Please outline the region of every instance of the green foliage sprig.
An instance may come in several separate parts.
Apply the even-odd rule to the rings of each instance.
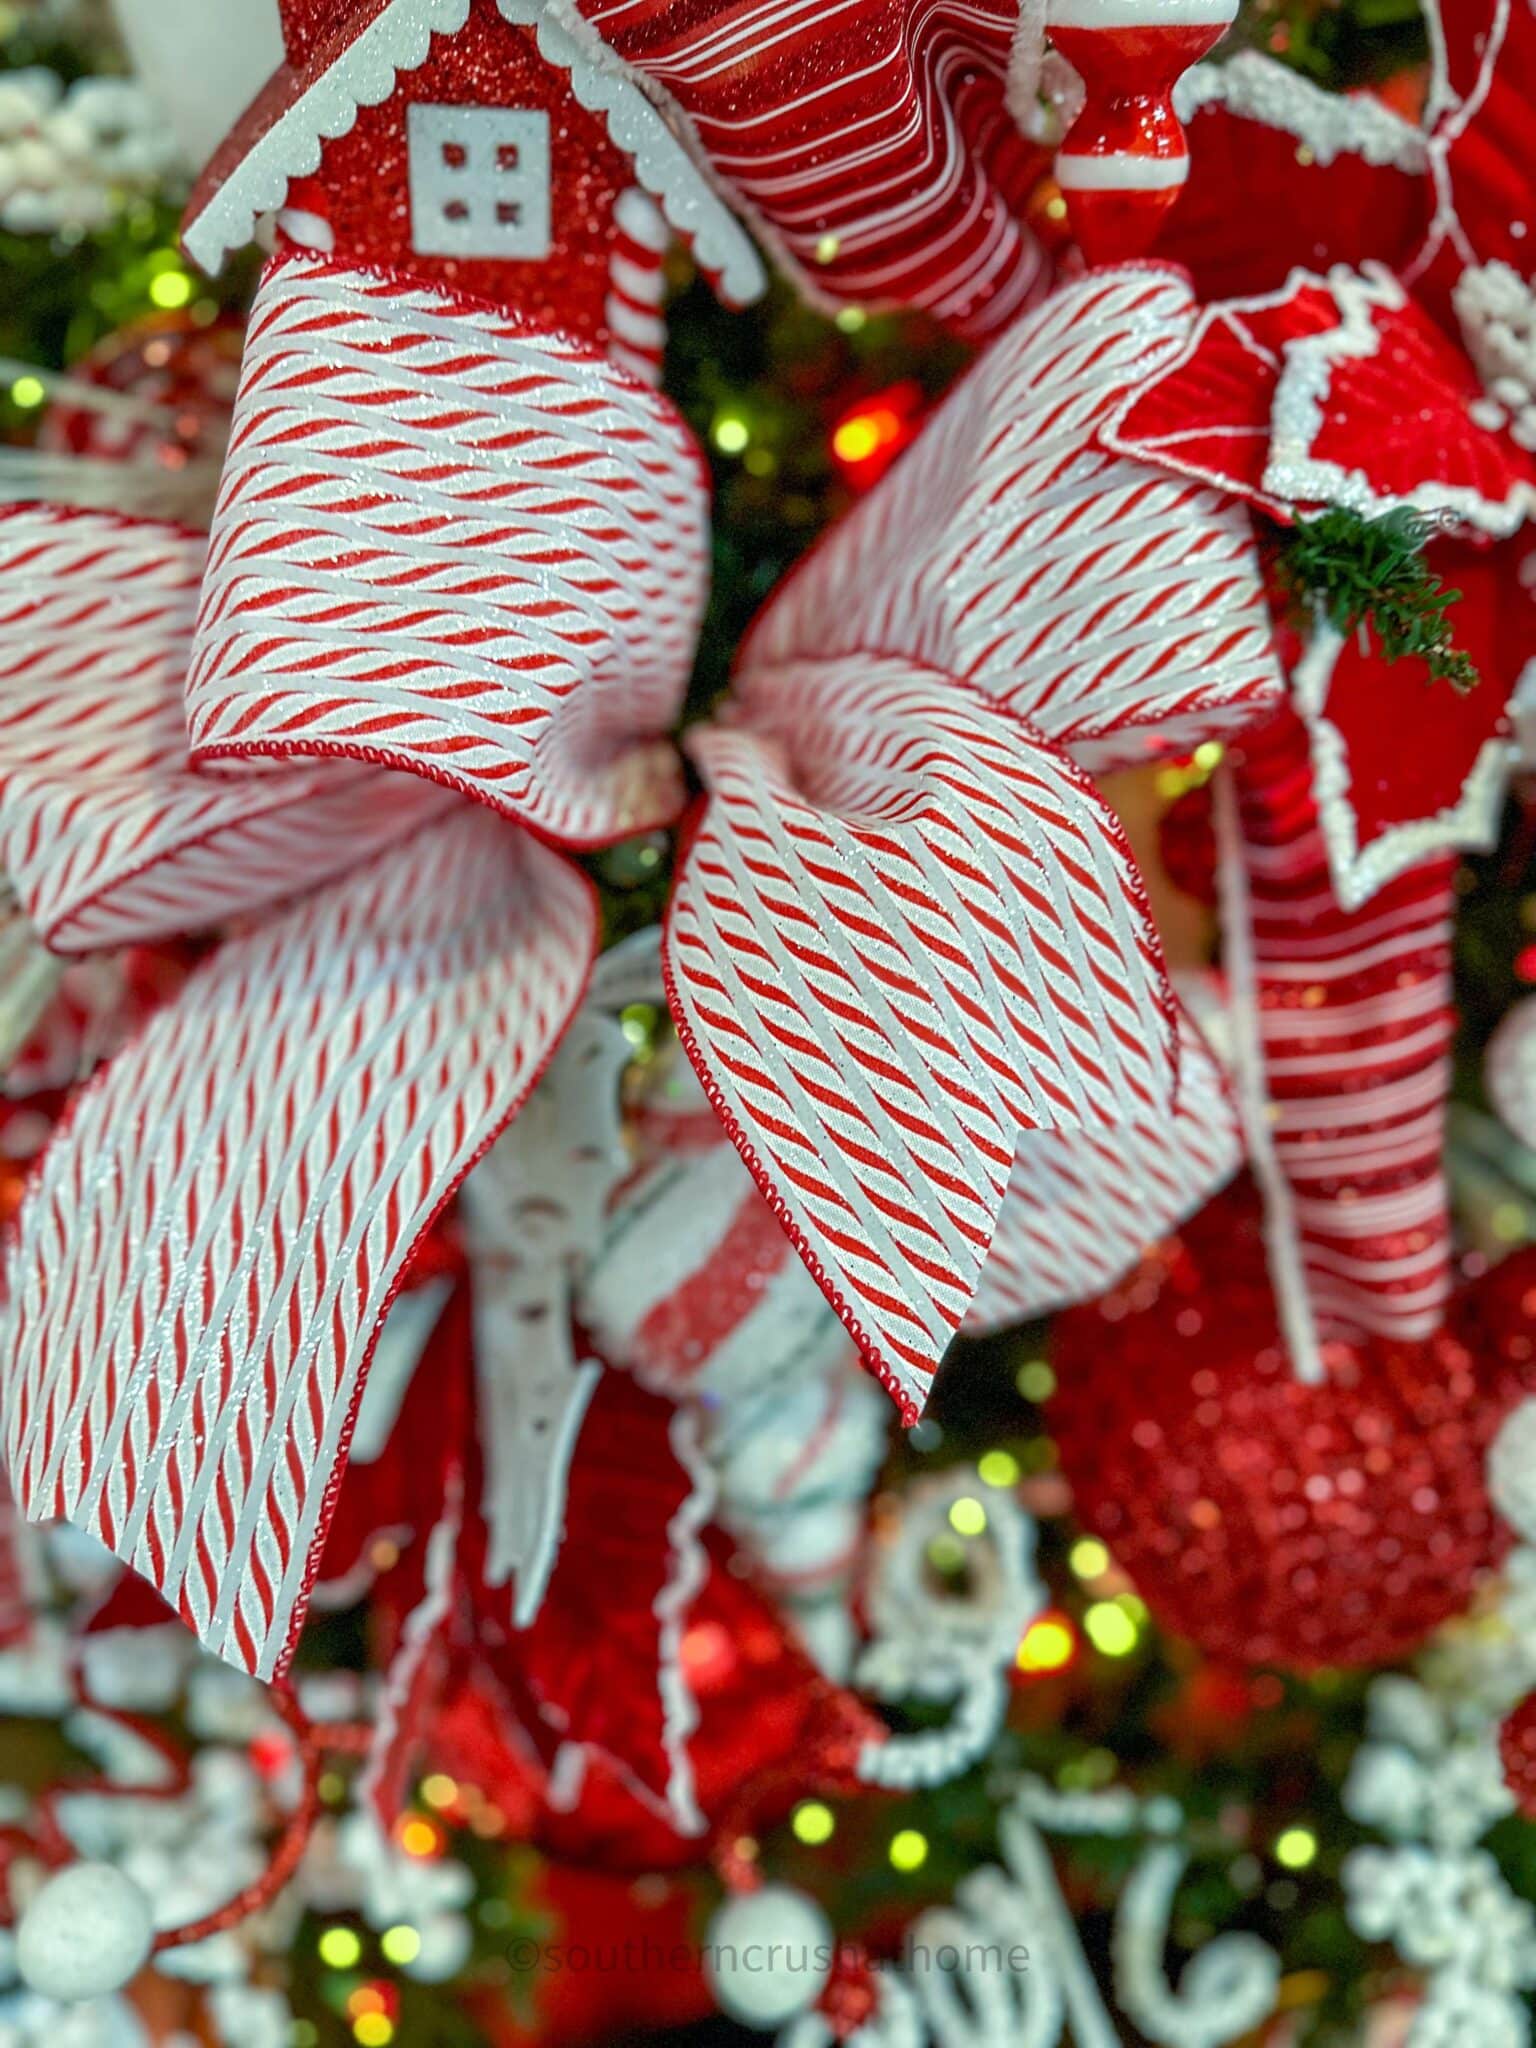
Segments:
[[[1426,561],[1424,547],[1433,529],[1422,516],[1402,509],[1374,519],[1337,507],[1296,525],[1281,550],[1278,575],[1300,614],[1319,611],[1340,634],[1363,628],[1374,632],[1388,662],[1415,656],[1427,664],[1432,681],[1446,681],[1463,694],[1477,685],[1479,675],[1471,658],[1454,644],[1449,613],[1463,593],[1443,584]]]

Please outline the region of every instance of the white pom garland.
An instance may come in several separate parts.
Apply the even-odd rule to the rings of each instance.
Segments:
[[[17,1930],[15,1956],[18,1973],[30,1989],[61,2004],[81,2003],[119,1992],[140,1970],[149,1958],[154,1932],[151,1904],[142,1888],[114,1865],[81,1861],[49,1880],[27,1906]]]
[[[834,1935],[824,1914],[813,1900],[792,1888],[774,1885],[730,1899],[717,1913],[709,1929],[706,1962],[708,1979],[721,2010],[740,2024],[768,2032],[809,2010],[826,1985],[832,1968]]]

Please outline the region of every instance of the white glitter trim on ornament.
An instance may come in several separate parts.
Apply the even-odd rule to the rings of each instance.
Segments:
[[[1496,430],[1506,425],[1516,444],[1529,450],[1536,447],[1536,290],[1508,264],[1498,261],[1466,268],[1455,287],[1452,299],[1467,350],[1477,368],[1490,397],[1485,422]]]
[[[1195,459],[1185,452],[1185,444],[1208,440],[1219,431],[1202,424],[1163,437],[1136,437],[1125,432],[1125,423],[1153,386],[1176,377],[1201,351],[1214,327],[1225,327],[1257,362],[1277,375],[1283,370],[1283,358],[1257,340],[1244,316],[1283,307],[1308,283],[1326,289],[1326,281],[1298,267],[1272,292],[1222,302],[1201,309],[1183,345],[1119,400],[1100,429],[1100,441],[1111,451],[1227,492],[1241,495],[1282,520],[1289,520],[1293,509],[1288,499],[1262,488],[1240,487],[1229,472]],[[1256,430],[1268,439],[1271,426]],[[1228,429],[1225,438],[1234,438],[1239,429]]]
[[[600,1754],[606,1766],[639,1803],[682,1836],[701,1836],[708,1827],[698,1803],[688,1742],[700,1721],[699,1707],[683,1670],[681,1650],[688,1616],[709,1575],[710,1561],[701,1537],[714,1516],[718,1490],[715,1475],[701,1448],[698,1420],[688,1409],[677,1409],[668,1425],[671,1450],[693,1483],[667,1530],[672,1559],[668,1578],[652,1608],[660,1625],[658,1648],[658,1683],[663,1712],[662,1746],[671,1770],[665,1798],[659,1797],[611,1751],[575,1740],[563,1742],[551,1767],[547,1799],[555,1810],[572,1810],[580,1797],[588,1755]]]
[[[281,210],[294,180],[311,176],[320,168],[325,144],[351,132],[363,107],[380,105],[392,96],[400,73],[417,69],[426,61],[434,34],[457,34],[468,22],[471,0],[392,0],[347,47],[345,55],[319,76],[258,140],[206,204],[183,228],[183,243],[189,255],[207,272],[217,272],[228,254],[250,243],[259,220]]]
[[[1243,51],[1221,63],[1209,62],[1194,66],[1174,88],[1174,106],[1186,124],[1206,110],[1223,108],[1237,116],[1292,135],[1321,166],[1348,154],[1370,164],[1421,176],[1429,162],[1425,135],[1369,94],[1342,94],[1326,91],[1274,59],[1254,51]],[[1191,145],[1198,148],[1198,130]]]
[[[1458,96],[1451,81],[1449,46],[1444,32],[1441,0],[1423,0],[1431,53],[1431,80],[1424,113],[1425,125],[1434,129],[1426,149],[1437,205],[1420,252],[1402,275],[1410,285],[1424,274],[1448,243],[1466,266],[1477,262],[1477,254],[1457,212],[1450,160],[1452,149],[1487,100],[1509,30],[1513,0],[1498,0],[1484,44],[1477,78],[1465,96]]]
[[[1352,780],[1346,738],[1325,713],[1331,685],[1347,637],[1319,616],[1307,646],[1290,675],[1293,697],[1308,729],[1316,796],[1335,891],[1343,911],[1357,911],[1389,882],[1426,859],[1441,853],[1488,851],[1497,841],[1505,795],[1519,754],[1514,737],[1492,737],[1483,743],[1456,803],[1432,815],[1392,826],[1363,847],[1352,797]],[[1525,672],[1508,706],[1512,719],[1519,709],[1536,703],[1536,674]]]
[[[1342,316],[1339,327],[1289,342],[1272,416],[1272,441],[1262,487],[1271,498],[1293,505],[1336,504],[1371,518],[1406,508],[1457,521],[1494,537],[1507,537],[1536,511],[1536,487],[1522,481],[1513,486],[1503,501],[1491,501],[1474,488],[1427,479],[1400,497],[1376,492],[1365,472],[1316,457],[1313,450],[1326,421],[1335,363],[1345,360],[1367,360],[1379,354],[1383,336],[1373,317],[1375,310],[1400,310],[1409,303],[1399,282],[1374,264],[1357,273],[1337,265],[1326,280]]]
[[[573,93],[586,110],[601,113],[616,145],[631,158],[637,182],[655,200],[669,224],[689,243],[701,268],[713,278],[727,302],[738,307],[754,302],[766,289],[766,275],[754,245],[697,160],[642,91],[635,75],[566,0],[509,0],[497,0],[508,21],[529,21],[536,8],[539,49],[547,61],[568,72]]]
[[[469,21],[470,0],[388,0],[388,4],[260,137],[184,228],[184,246],[205,271],[217,271],[227,254],[250,243],[260,220],[283,209],[291,183],[319,171],[325,144],[351,132],[361,108],[381,105],[393,96],[402,75],[421,67],[436,35],[457,35]],[[542,57],[567,73],[577,103],[603,117],[617,147],[631,158],[638,182],[655,198],[672,226],[693,245],[701,266],[718,280],[723,295],[733,303],[747,303],[765,288],[763,268],[751,241],[677,137],[613,53],[559,0],[497,0],[502,16],[511,23],[534,28]]]

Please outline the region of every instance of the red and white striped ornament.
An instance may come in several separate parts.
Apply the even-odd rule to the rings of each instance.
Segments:
[[[813,0],[574,0],[578,11],[615,57],[643,76],[650,96],[675,110],[719,182],[806,291],[837,303],[919,306],[975,340],[998,333],[1049,287],[1049,264],[1028,223],[1029,203],[1049,156],[1020,130],[1009,108],[1011,63],[1025,32],[1016,0]]]
[[[1057,157],[1056,176],[1069,205],[1076,240],[1091,264],[1100,265],[1142,257],[1152,248],[1189,175],[1188,142],[1172,102],[1173,89],[1184,72],[1208,53],[1237,13],[1237,0],[1052,0],[1047,20],[1055,47],[1084,77],[1086,100]]]
[[[1254,1057],[1237,1059],[1254,1169],[1267,1198],[1272,1274],[1296,1368],[1303,1378],[1322,1377],[1317,1344],[1376,1336],[1403,1343],[1430,1339],[1440,1326],[1452,1286],[1450,1225],[1442,1159],[1454,1011],[1451,984],[1452,861],[1437,856],[1392,879],[1361,910],[1345,911],[1333,891],[1304,725],[1290,712],[1244,740],[1236,774],[1239,845],[1225,845],[1228,951],[1236,1018],[1254,1020]]]

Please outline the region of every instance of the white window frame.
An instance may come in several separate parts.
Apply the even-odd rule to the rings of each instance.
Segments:
[[[552,177],[550,116],[546,111],[492,106],[412,104],[408,112],[409,174],[413,249],[418,256],[497,261],[543,261],[550,255],[552,243]]]

